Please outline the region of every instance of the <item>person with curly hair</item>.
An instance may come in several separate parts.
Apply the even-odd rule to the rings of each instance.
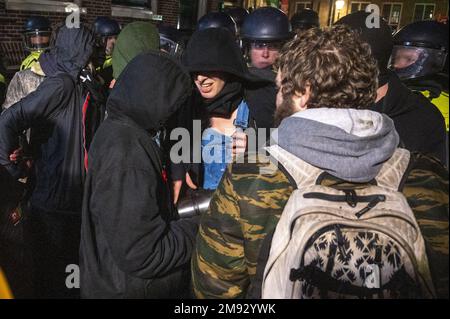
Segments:
[[[386,167],[398,153],[407,154],[404,167],[409,167],[404,177],[405,183],[402,192],[417,220],[426,243],[431,272],[438,296],[448,296],[447,274],[448,264],[448,197],[439,194],[448,194],[448,173],[439,162],[420,154],[413,154],[398,148],[399,138],[392,120],[388,116],[370,110],[377,96],[378,81],[378,68],[367,44],[360,39],[357,33],[346,26],[339,25],[326,29],[312,29],[302,33],[283,48],[276,64],[278,68],[277,83],[278,87],[276,121],[279,125],[272,136],[275,144],[265,149],[270,152],[275,147],[290,158],[322,172],[315,184],[335,189],[346,187],[368,187]],[[271,238],[292,193],[297,186],[292,177],[305,173],[268,160],[265,153],[255,154],[247,153],[245,162],[234,163],[228,167],[212,199],[208,213],[202,215],[192,262],[193,287],[197,298],[260,298],[264,272],[271,245]]]

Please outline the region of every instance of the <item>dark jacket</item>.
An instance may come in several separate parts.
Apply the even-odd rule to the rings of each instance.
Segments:
[[[250,116],[254,118],[259,128],[266,128],[269,133],[269,128],[274,128],[274,116],[276,108],[276,97],[278,90],[275,83],[276,75],[272,68],[264,69],[258,69],[253,67],[249,69],[251,73],[268,81],[263,84],[258,84],[252,85],[247,88],[246,94],[250,110]],[[270,136],[267,132],[267,138]]]
[[[177,220],[178,215],[174,209],[162,161],[162,153],[152,137],[188,97],[191,87],[190,78],[172,58],[162,53],[143,53],[131,61],[119,78],[107,102],[108,117],[101,125],[95,136],[89,152],[89,170],[87,176],[83,206],[80,255],[81,293],[83,298],[176,298],[185,297],[190,278],[188,268],[197,229],[195,220]]]
[[[386,114],[393,119],[396,129],[405,148],[411,151],[416,151],[430,154],[436,157],[444,163],[446,150],[445,145],[445,137],[446,135],[444,119],[438,109],[426,98],[421,94],[413,92],[405,86],[395,74],[391,73],[389,80],[389,88],[385,97],[376,103],[373,110]]]
[[[55,46],[46,57],[45,62],[41,61],[41,65],[47,77],[36,90],[12,106],[0,116],[0,164],[4,166],[14,178],[18,178],[24,175],[19,165],[9,162],[9,156],[18,146],[18,136],[28,128],[32,128],[31,143],[34,161],[35,186],[31,200],[32,205],[45,211],[57,212],[61,211],[79,213],[81,208],[83,184],[85,177],[84,160],[85,152],[83,114],[83,106],[85,111],[87,106],[87,92],[78,77],[82,69],[87,63],[93,51],[94,43],[94,37],[90,31],[83,27],[70,29],[63,26],[58,33]]]
[[[183,62],[192,74],[212,71],[227,74],[229,79],[224,89],[211,101],[205,101],[194,87],[193,97],[181,111],[178,117],[178,126],[186,128],[193,137],[193,120],[202,120],[202,131],[209,127],[209,119],[213,116],[229,117],[235,111],[242,100],[246,101],[249,108],[249,127],[254,129],[267,128],[266,136],[269,136],[269,131],[273,124],[273,115],[275,108],[275,101],[276,91],[271,90],[275,77],[273,72],[250,72],[246,65],[241,52],[234,38],[225,30],[213,28],[195,32],[190,41],[183,57]],[[203,169],[200,163],[186,165],[180,164],[171,164],[171,177],[175,180],[184,180],[185,172],[189,171],[191,177],[196,185],[203,185],[202,173]],[[226,86],[236,86],[239,82],[239,89],[237,94],[228,94]],[[193,140],[191,145],[195,145]]]

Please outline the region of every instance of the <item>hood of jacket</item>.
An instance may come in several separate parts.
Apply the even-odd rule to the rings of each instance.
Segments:
[[[340,179],[351,182],[367,182],[376,177],[382,166],[394,153],[399,143],[399,137],[395,129],[393,121],[384,114],[367,110],[319,108],[301,111],[283,120],[280,126],[272,135],[274,140],[284,149],[310,164],[323,170]]]
[[[231,74],[237,77],[243,81],[252,83],[257,82],[266,82],[268,81],[250,73],[243,57],[240,49],[236,41],[230,32],[224,29],[218,28],[209,28],[202,30],[196,31],[192,36],[189,42],[183,57],[183,63],[191,73],[200,72],[223,72]]]
[[[155,51],[138,54],[126,67],[119,77],[109,96],[107,103],[108,118],[114,119],[124,123],[136,126],[145,130],[154,132],[160,129],[171,115],[178,110],[190,95],[192,87],[190,76],[184,69],[175,59],[164,53]]]
[[[94,51],[94,35],[89,29],[82,25],[78,28],[69,28],[64,25],[58,31],[56,38],[55,44],[48,52],[42,53],[39,59],[41,67],[46,75],[49,76],[62,72],[70,74],[75,79],[77,79],[80,72],[87,64]]]

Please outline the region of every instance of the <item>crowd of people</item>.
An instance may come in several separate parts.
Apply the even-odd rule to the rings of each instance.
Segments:
[[[388,24],[379,16],[380,26],[372,29],[366,22],[373,15],[362,10],[345,16],[330,27],[321,27],[317,13],[308,9],[296,13],[290,21],[283,11],[265,6],[250,13],[240,7],[204,15],[190,38],[173,27],[137,21],[122,27],[109,17],[99,17],[92,26],[82,25],[78,28],[59,27],[52,42],[49,20],[41,17],[31,17],[26,26],[27,47],[31,52],[6,88],[0,119],[0,265],[16,298],[447,298],[448,296],[448,26],[434,21],[414,22],[394,34]],[[67,285],[68,265],[79,266],[79,288]]]

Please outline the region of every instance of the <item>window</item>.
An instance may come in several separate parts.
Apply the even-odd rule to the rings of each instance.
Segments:
[[[306,9],[312,9],[313,5],[312,7],[312,2],[296,2],[295,5],[295,12],[296,12]]]
[[[368,4],[369,6],[370,2],[354,2],[352,1],[349,7],[349,14],[352,13],[363,10],[365,10]]]
[[[113,0],[110,2],[114,5],[123,5],[128,6],[143,7],[150,8],[151,6],[151,1],[147,0]]]
[[[402,9],[402,3],[384,3],[382,9],[382,16],[388,23],[391,27],[393,32],[397,30],[399,26],[401,17]]]
[[[194,30],[196,26],[197,21],[198,7],[198,1],[188,0],[179,0],[179,9],[178,24],[178,28],[184,30]]]
[[[418,21],[429,20],[434,20],[435,4],[416,3],[415,6],[414,13],[413,22]]]

